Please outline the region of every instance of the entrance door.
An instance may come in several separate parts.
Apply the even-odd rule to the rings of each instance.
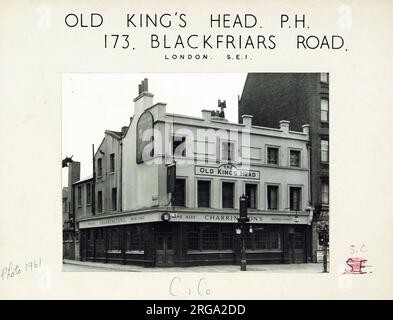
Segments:
[[[305,263],[305,236],[303,232],[297,232],[293,233],[289,233],[289,253],[290,263]]]
[[[156,240],[156,266],[166,267],[173,266],[174,264],[174,250],[173,235],[171,234],[158,234]]]

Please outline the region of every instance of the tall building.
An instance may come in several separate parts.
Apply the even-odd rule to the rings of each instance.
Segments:
[[[329,210],[329,75],[325,73],[250,73],[247,77],[239,103],[239,118],[245,114],[253,115],[254,124],[260,126],[275,127],[277,122],[282,119],[290,121],[290,130],[300,130],[302,125],[306,123],[310,125],[310,147],[311,205],[314,209],[313,240],[313,261],[319,260],[320,247],[318,241],[317,229],[322,221],[328,224]]]
[[[309,206],[309,156],[307,146],[309,142],[309,125],[304,125],[297,131],[289,131],[290,122],[277,120],[277,128],[258,127],[253,124],[253,116],[242,115],[242,123],[230,123],[225,117],[223,110],[225,103],[219,102],[220,111],[202,110],[202,117],[196,117],[166,113],[166,103],[153,103],[153,94],[148,91],[147,79],[139,86],[139,94],[134,100],[134,114],[128,126],[119,131],[106,131],[104,139],[94,156],[93,190],[94,198],[90,198],[93,210],[82,209],[89,204],[79,193],[84,189],[74,185],[82,214],[77,215],[78,229],[80,233],[80,256],[82,260],[142,265],[147,267],[164,266],[184,266],[214,264],[240,264],[241,250],[238,219],[239,215],[239,199],[243,194],[247,195],[248,213],[250,220],[246,229],[246,254],[248,263],[302,263],[310,260],[311,240],[306,231],[312,220],[313,211]]]

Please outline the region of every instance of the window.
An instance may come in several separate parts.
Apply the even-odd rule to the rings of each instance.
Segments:
[[[206,226],[202,228],[202,250],[218,250],[219,248],[219,240],[218,242],[219,236],[218,225],[214,225],[208,226]]]
[[[115,250],[117,251],[121,249],[120,242],[120,228],[118,227],[113,227],[109,229],[108,236],[108,250]]]
[[[175,185],[174,204],[176,206],[185,206],[185,179],[176,179]]]
[[[233,250],[233,241],[234,229],[232,225],[221,225],[220,228],[221,229],[220,234],[220,249],[225,250]]]
[[[91,204],[91,185],[92,184],[88,183],[86,185],[86,202],[87,204]]]
[[[301,205],[301,188],[299,187],[290,187],[290,210],[293,211],[300,211]]]
[[[198,194],[198,207],[210,207],[210,181],[198,181],[198,186],[197,190]]]
[[[267,196],[268,210],[278,210],[278,195],[279,187],[274,185],[268,185],[267,188]]]
[[[78,186],[77,191],[78,189],[78,193],[77,197],[78,195],[78,201],[77,199],[78,206],[81,206],[82,204],[82,187],[80,186]]]
[[[246,237],[246,250],[281,250],[281,233],[278,227],[271,226],[267,226],[253,225],[253,233],[247,232]]]
[[[328,120],[328,115],[329,103],[327,99],[321,99],[321,121],[323,121],[327,122]]]
[[[300,160],[301,152],[298,150],[290,150],[290,166],[295,167],[300,167]]]
[[[328,204],[329,202],[329,186],[328,181],[322,181],[321,184],[321,203],[324,204]]]
[[[115,211],[117,210],[117,188],[112,188],[112,210]]]
[[[267,163],[270,164],[274,164],[278,165],[279,161],[278,163],[279,157],[278,158],[279,153],[279,149],[275,147],[268,147],[267,150]]]
[[[234,143],[226,141],[224,142],[222,142],[222,160],[231,161],[231,160],[235,160],[234,145]]]
[[[329,160],[329,141],[327,140],[321,140],[321,161],[324,162],[328,162]]]
[[[221,250],[233,250],[234,232],[234,226],[231,224],[216,224],[206,225],[198,223],[192,223],[187,226],[187,250],[195,251],[214,250],[220,251]]]
[[[182,136],[173,136],[172,145],[172,155],[178,157],[185,157],[186,155],[186,145],[185,140],[186,142],[186,137]]]
[[[188,250],[200,250],[200,229],[199,225],[195,226],[190,226],[187,232]]]
[[[141,226],[137,226],[133,225],[135,226],[127,226],[126,229],[126,251],[137,251],[141,252],[144,251],[144,238],[143,227]]]
[[[225,208],[233,208],[234,206],[234,183],[227,182],[223,182],[222,185],[222,207]]]
[[[326,83],[328,83],[328,73],[321,73],[320,76],[320,81]]]
[[[269,247],[269,234],[268,230],[264,229],[262,230],[255,230],[254,235],[254,241],[255,243],[254,248],[258,250],[258,249],[261,250],[268,249]]]
[[[246,184],[246,187],[247,205],[248,208],[255,209],[257,204],[257,185],[253,184]]]
[[[103,173],[102,170],[102,158],[99,158],[97,161],[97,173],[98,177],[101,177]]]
[[[115,170],[115,154],[113,153],[111,154],[110,155],[110,172],[114,172]]]
[[[97,212],[102,212],[102,205],[103,201],[102,196],[102,191],[98,191],[97,196]]]

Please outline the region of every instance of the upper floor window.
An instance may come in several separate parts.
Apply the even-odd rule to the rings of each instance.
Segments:
[[[234,208],[234,188],[235,184],[231,182],[223,182],[222,185],[222,207],[225,208]]]
[[[103,205],[102,191],[98,191],[97,196],[97,212],[101,213],[103,209],[102,203]]]
[[[176,206],[185,206],[185,179],[176,179],[175,184],[174,204]]]
[[[103,173],[102,170],[102,158],[99,158],[97,161],[97,176],[100,177],[101,177]]]
[[[329,160],[329,141],[327,140],[321,140],[321,161],[324,162],[328,162]]]
[[[235,155],[234,144],[233,142],[225,141],[223,142],[222,143],[222,160],[230,161],[235,160]]]
[[[186,137],[182,136],[173,136],[172,143],[172,155],[178,157],[185,157],[186,155],[186,145],[185,140],[186,142]]]
[[[327,99],[321,99],[321,121],[323,121],[327,122],[328,120],[329,103]]]
[[[274,164],[278,165],[279,163],[279,148],[275,147],[268,147],[267,150],[267,163],[270,164]]]
[[[301,205],[301,188],[299,187],[290,187],[290,210],[293,211],[300,211]]]
[[[328,204],[329,202],[329,186],[328,181],[323,181],[325,180],[321,181],[321,203],[324,204]]]
[[[78,186],[78,206],[81,206],[82,204],[82,186]]]
[[[198,181],[197,191],[198,193],[197,198],[198,196],[198,207],[210,207],[210,181],[205,181],[199,180],[201,181]]]
[[[91,185],[92,184],[88,183],[86,185],[86,204],[91,204]]]
[[[248,208],[255,209],[257,204],[257,185],[255,184],[246,184],[246,187],[247,205]]]
[[[301,152],[298,150],[290,150],[290,166],[295,167],[300,167],[300,160]]]
[[[328,73],[321,73],[320,77],[320,81],[326,83],[328,83]]]
[[[278,201],[279,193],[278,195],[279,189],[279,187],[275,185],[268,185],[267,188],[267,206],[268,210],[278,210]]]
[[[115,211],[117,210],[117,188],[112,188],[112,210]]]
[[[113,153],[111,154],[110,155],[110,172],[114,172],[115,170],[115,154]]]

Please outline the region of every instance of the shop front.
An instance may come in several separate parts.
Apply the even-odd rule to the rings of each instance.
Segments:
[[[80,252],[82,261],[90,261],[136,265],[148,267],[198,266],[203,265],[240,264],[241,236],[238,232],[239,225],[236,221],[235,214],[189,213],[171,213],[169,221],[163,221],[161,217],[162,213],[150,213],[156,217],[156,221],[144,222],[131,224],[105,225],[111,221],[124,222],[128,220],[123,216],[120,220],[104,219],[81,222]],[[308,217],[301,214],[299,222],[294,223],[292,217],[282,216],[281,219],[288,219],[289,223],[272,223],[271,217],[267,215],[250,215],[251,222],[247,224],[246,233],[246,255],[248,264],[266,264],[303,263],[307,262],[310,255],[311,240],[306,222]],[[183,220],[194,220],[192,222]]]

